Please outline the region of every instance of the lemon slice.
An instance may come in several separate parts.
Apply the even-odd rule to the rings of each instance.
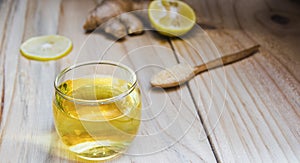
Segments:
[[[187,4],[181,1],[175,0],[155,0],[150,3],[148,13],[149,18],[152,26],[160,33],[167,36],[179,36],[184,34],[191,30],[195,24],[196,18],[194,10]]]
[[[27,58],[35,60],[44,61],[53,60],[58,59],[68,54],[72,49],[72,44],[71,40],[63,36],[57,35],[48,35],[44,36],[34,37],[27,40],[21,45],[20,50],[21,54]]]

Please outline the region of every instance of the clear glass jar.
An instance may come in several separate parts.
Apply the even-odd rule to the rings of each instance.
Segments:
[[[141,110],[141,97],[139,89],[137,85],[137,79],[135,73],[127,66],[108,61],[102,61],[100,62],[92,62],[75,65],[65,69],[56,77],[54,85],[55,87],[55,95],[53,101],[53,110],[55,126],[58,134],[60,138],[70,151],[82,158],[89,160],[106,160],[119,155],[126,150],[136,135],[140,124]]]

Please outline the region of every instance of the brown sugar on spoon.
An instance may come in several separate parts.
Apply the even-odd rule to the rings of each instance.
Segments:
[[[260,46],[256,45],[238,52],[221,57],[204,64],[194,67],[192,67],[186,64],[179,64],[165,70],[161,71],[152,77],[151,81],[151,85],[155,87],[160,87],[165,88],[174,87],[184,83],[188,81],[194,77],[195,75],[205,71],[225,65],[238,61],[247,57],[257,52]]]

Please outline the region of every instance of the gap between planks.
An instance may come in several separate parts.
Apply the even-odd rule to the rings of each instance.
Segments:
[[[207,126],[206,126],[200,113],[199,110],[198,106],[197,106],[195,98],[193,96],[190,86],[188,82],[184,83],[186,84],[188,90],[188,94],[189,93],[191,97],[197,113],[197,115],[199,118],[202,125],[204,129],[205,134],[212,151],[217,163],[219,163],[221,162],[220,159],[219,155],[218,155],[214,145],[213,144],[210,136],[208,132]],[[170,46],[172,50],[177,63],[181,63],[179,61],[178,55],[170,38],[167,39]]]

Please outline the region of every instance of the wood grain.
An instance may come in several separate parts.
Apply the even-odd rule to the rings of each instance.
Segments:
[[[50,144],[45,140],[53,131],[51,103],[53,79],[55,75],[55,62],[43,63],[34,61],[30,61],[22,57],[19,52],[19,47],[22,42],[30,37],[43,34],[55,34],[57,30],[59,7],[60,1],[11,1],[10,6],[6,6],[10,11],[7,18],[4,42],[5,46],[0,54],[5,56],[2,66],[5,70],[5,83],[3,115],[1,119],[1,140],[0,153],[1,161],[6,162],[44,162],[47,158]]]
[[[119,162],[140,162],[144,160],[164,162],[171,160],[175,162],[214,162],[215,160],[209,144],[204,135],[203,129],[197,115],[196,110],[192,104],[192,99],[187,89],[174,90],[169,94],[161,90],[152,89],[149,82],[152,75],[157,71],[159,67],[166,67],[176,62],[174,54],[167,40],[160,38],[160,41],[156,41],[158,36],[146,31],[143,35],[132,37],[127,37],[126,40],[117,42],[113,39],[101,33],[96,32],[90,35],[86,40],[82,41],[84,36],[79,35],[72,35],[82,28],[71,29],[74,27],[80,27],[83,21],[75,21],[60,25],[60,33],[69,37],[73,40],[79,40],[82,42],[73,42],[76,47],[81,47],[77,54],[70,54],[65,60],[77,59],[72,61],[76,63],[92,60],[98,60],[102,59],[120,62],[129,66],[137,72],[139,84],[141,88],[143,99],[143,118],[138,137],[136,138],[127,154],[114,161]],[[75,1],[63,1],[62,6],[63,13],[69,13],[76,8],[93,8],[94,4],[74,2]],[[61,18],[60,22],[65,22],[71,19],[71,15],[63,14]],[[76,18],[86,14],[84,9],[81,14],[78,10]],[[199,140],[201,134],[204,139]],[[66,61],[60,64],[66,65]],[[81,20],[85,20],[83,16]],[[184,93],[185,97],[181,97]]]
[[[152,31],[146,31],[143,35],[126,38],[122,41],[117,41],[99,31],[89,35],[84,33],[82,25],[89,10],[93,9],[97,2],[92,0],[81,1],[67,0],[1,0],[0,5],[0,98],[1,102],[0,113],[0,154],[1,162],[87,162],[68,152],[60,141],[54,129],[51,104],[53,92],[53,81],[57,73],[67,66],[86,61],[108,59],[126,64],[136,71],[143,96],[143,120],[138,136],[126,154],[110,162],[300,162],[300,86],[299,29],[300,15],[299,4],[295,1],[269,0],[238,1],[206,0],[187,0],[197,12],[198,19],[215,27],[203,30],[195,29],[181,39],[168,39]],[[222,55],[234,52],[255,44],[261,44],[260,52],[245,60],[201,74],[183,86],[166,90],[150,87],[150,77],[157,72],[180,62],[185,62],[194,66],[214,59]],[[55,33],[70,37],[74,44],[74,48],[71,54],[57,61],[43,62],[32,61],[20,56],[19,45],[30,37]]]
[[[0,49],[0,54],[2,54],[1,56],[0,65],[4,65],[5,56],[3,53],[5,45],[6,47],[5,40],[5,33],[7,26],[7,21],[10,8],[7,6],[10,6],[11,5],[9,1],[1,1],[0,12],[3,18],[0,21],[1,21],[0,24],[1,25],[0,28],[1,33],[0,38],[1,38]],[[4,102],[5,84],[5,71],[4,66],[1,66],[0,69],[0,91],[1,89],[0,97],[1,101],[0,110],[0,119],[1,119],[3,112]],[[1,123],[0,125],[1,127]]]
[[[193,104],[191,95],[186,87],[175,89],[167,93],[159,89],[152,90],[149,81],[150,76],[161,68],[176,63],[175,57],[168,41],[153,33],[147,32],[143,35],[135,37],[128,37],[126,41],[116,42],[102,33],[96,33],[86,36],[81,27],[88,11],[95,6],[94,1],[73,1],[69,0],[59,1],[47,1],[29,0],[27,1],[15,1],[10,5],[16,5],[18,10],[11,13],[17,21],[24,20],[19,24],[9,23],[7,28],[18,28],[17,33],[8,33],[7,40],[15,36],[14,42],[9,42],[10,48],[3,48],[6,52],[1,54],[8,58],[2,66],[7,70],[5,76],[5,92],[12,91],[11,95],[3,94],[6,100],[2,118],[0,156],[3,162],[24,162],[87,162],[69,153],[60,142],[53,125],[51,103],[53,92],[53,81],[56,74],[65,67],[77,63],[93,60],[108,59],[124,63],[137,71],[139,82],[144,98],[143,120],[139,135],[126,154],[113,162],[140,162],[145,160],[165,162],[169,161],[178,162],[216,162],[215,158],[207,140],[195,108]],[[34,36],[56,33],[69,37],[74,42],[74,48],[71,54],[59,61],[43,62],[30,61],[20,56],[18,49],[22,41]],[[8,50],[14,56],[5,55]],[[14,65],[9,61],[15,60]]]
[[[26,7],[27,6],[18,8],[17,6],[20,5],[18,2],[10,1],[2,1],[1,6],[1,13],[4,17],[1,20],[1,29],[3,33],[1,33],[1,91],[1,131],[2,131],[6,123],[9,110],[11,104],[13,100],[12,100],[14,93],[14,84],[16,79],[17,73],[18,49],[18,45],[21,41],[23,32],[22,28],[24,24],[24,18],[20,15],[25,15]],[[6,54],[11,54],[8,58]],[[27,2],[19,2],[23,4]],[[17,14],[19,16],[13,16]],[[12,37],[14,34],[15,38]],[[2,138],[2,133],[1,136]]]
[[[292,2],[285,3],[278,1],[253,1],[245,3],[245,1],[235,1],[231,3],[220,1],[210,1],[202,4],[199,8],[209,8],[211,11],[202,12],[206,17],[211,18],[212,22],[222,22],[220,23],[215,23],[219,30],[208,30],[206,31],[221,53],[224,54],[246,47],[252,44],[262,44],[261,52],[246,60],[200,75],[188,84],[195,100],[200,113],[203,120],[203,124],[207,131],[218,158],[222,162],[278,162],[298,162],[300,158],[299,155],[299,144],[300,140],[299,133],[299,97],[300,88],[299,85],[299,57],[295,43],[300,42],[299,31],[295,29],[298,25],[300,19],[298,11]],[[181,41],[175,40],[171,40],[178,57],[194,66],[203,63],[203,58],[208,58],[208,55],[216,56],[210,53],[202,53],[203,49],[196,51],[186,50],[187,44]],[[272,17],[275,13],[290,20],[287,25],[280,24],[280,22],[272,20]],[[197,45],[197,42],[187,36],[186,41],[194,41],[196,47],[202,47]],[[199,35],[199,42],[203,41]],[[223,94],[227,98],[220,98]],[[216,114],[220,116],[216,120]],[[195,35],[194,32],[189,35]],[[217,82],[221,80],[226,82]]]

